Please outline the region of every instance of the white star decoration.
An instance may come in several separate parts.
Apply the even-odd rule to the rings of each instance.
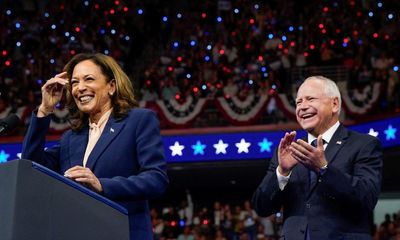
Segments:
[[[226,154],[226,149],[229,145],[226,143],[225,143],[220,139],[217,144],[215,144],[212,146],[216,149],[215,154],[220,154],[218,153]]]
[[[235,144],[238,149],[238,154],[244,152],[244,153],[248,153],[249,152],[248,148],[249,148],[251,144],[250,142],[246,142],[245,139],[242,138],[240,142]]]
[[[372,128],[370,128],[368,134],[372,136],[376,137],[380,134]]]
[[[180,145],[178,141],[175,141],[174,145],[169,146],[169,148],[172,152],[171,155],[173,156],[177,156],[175,155],[181,156],[183,155],[182,151],[185,147],[182,145]]]

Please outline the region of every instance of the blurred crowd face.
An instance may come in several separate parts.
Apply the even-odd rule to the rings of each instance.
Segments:
[[[76,65],[73,71],[71,79],[72,95],[79,110],[89,115],[90,121],[97,123],[101,116],[112,107],[111,96],[115,91],[115,81],[107,81],[106,76],[102,72],[100,67],[90,60],[84,60]]]
[[[313,78],[304,82],[300,87],[297,94],[296,103],[296,116],[297,120],[301,127],[311,134],[316,137],[321,134],[322,134],[332,126],[335,124],[338,119],[338,113],[339,109],[338,98],[333,98],[326,95],[323,81]]]

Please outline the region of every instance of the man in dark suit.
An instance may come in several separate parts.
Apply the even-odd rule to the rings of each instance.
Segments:
[[[296,115],[298,123],[308,134],[306,139],[296,139],[296,131],[286,133],[281,140],[278,148],[270,163],[267,174],[255,192],[253,198],[254,209],[261,216],[267,216],[283,210],[284,223],[282,233],[283,239],[371,239],[371,229],[372,213],[377,201],[380,192],[382,165],[382,150],[379,140],[374,137],[349,130],[339,123],[339,115],[341,107],[341,99],[337,85],[331,80],[321,76],[313,76],[305,80],[298,90],[296,101]]]

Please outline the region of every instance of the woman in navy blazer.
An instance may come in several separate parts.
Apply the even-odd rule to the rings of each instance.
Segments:
[[[59,74],[47,81],[42,88],[42,101],[37,111],[33,113],[29,128],[24,140],[22,157],[39,163],[69,178],[86,186],[92,190],[124,206],[129,212],[130,235],[131,239],[152,239],[153,235],[147,199],[158,196],[164,192],[168,184],[168,180],[158,119],[153,111],[137,108],[138,105],[134,98],[132,83],[113,58],[102,54],[77,54],[65,67],[65,72]],[[50,124],[50,114],[62,97],[64,89],[66,87],[67,103],[70,113],[71,129],[63,135],[58,145],[44,151],[45,137]],[[101,134],[94,135],[96,124]]]

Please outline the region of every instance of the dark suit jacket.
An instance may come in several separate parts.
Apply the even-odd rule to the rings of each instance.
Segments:
[[[103,188],[103,196],[115,201],[125,207],[129,211],[130,233],[131,239],[152,239],[152,228],[147,199],[157,196],[164,192],[168,183],[168,178],[166,174],[166,165],[160,133],[158,120],[154,112],[143,109],[136,108],[131,110],[126,118],[118,121],[111,115],[104,129],[100,138],[89,156],[87,165],[99,179]],[[82,165],[83,158],[88,141],[88,126],[78,132],[68,131],[63,135],[58,145],[44,151],[45,137],[50,121],[50,117],[38,118],[34,114],[23,144],[22,158],[34,161],[62,174],[68,169],[77,165]]]
[[[382,149],[379,140],[374,137],[349,130],[340,125],[327,146],[325,153],[328,163],[328,168],[324,174],[320,176],[314,185],[310,187],[308,171],[303,165],[299,164],[294,167],[288,183],[282,192],[279,188],[276,173],[276,169],[278,165],[277,152],[272,159],[266,175],[254,194],[253,199],[254,208],[260,216],[267,216],[283,210],[284,224],[282,231],[282,239],[299,239],[304,240],[307,227],[312,240],[329,239],[371,239],[371,230],[372,212],[377,202],[381,184],[382,160]]]

